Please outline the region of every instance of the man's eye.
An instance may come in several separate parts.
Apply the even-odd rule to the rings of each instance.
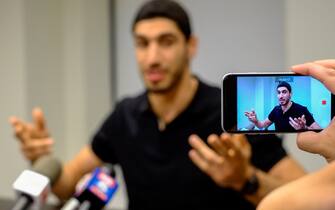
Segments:
[[[148,44],[149,43],[143,40],[137,40],[136,43],[136,47],[143,48],[145,48]]]
[[[167,47],[172,45],[174,42],[174,40],[170,39],[163,39],[161,40],[160,41],[160,45],[163,46]]]

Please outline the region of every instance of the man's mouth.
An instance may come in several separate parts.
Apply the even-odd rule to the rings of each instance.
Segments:
[[[164,71],[160,70],[150,70],[146,72],[145,76],[149,81],[154,82],[158,82],[164,79]]]

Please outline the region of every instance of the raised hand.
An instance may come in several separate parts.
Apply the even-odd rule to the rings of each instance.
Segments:
[[[34,108],[32,112],[33,122],[31,123],[25,122],[14,116],[10,117],[9,120],[10,123],[13,127],[15,135],[20,142],[22,152],[27,159],[33,162],[41,156],[52,152],[52,147],[54,143],[53,139],[50,138],[46,126],[46,124],[42,110],[38,108]]]
[[[201,170],[212,178],[219,186],[226,187],[230,187],[236,190],[240,190],[245,181],[253,172],[253,168],[249,162],[251,154],[251,147],[244,135],[236,135],[222,134],[220,137],[214,134],[213,134],[208,137],[208,142],[211,147],[207,146],[196,134],[189,137],[189,142],[193,149],[189,153],[190,158]]]
[[[246,111],[245,113],[245,117],[246,115],[248,119],[253,123],[257,123],[258,119],[257,120],[257,116],[254,110],[249,111],[251,112]]]
[[[307,129],[305,116],[303,114],[301,117],[295,118],[289,117],[289,124],[296,130],[298,130]]]

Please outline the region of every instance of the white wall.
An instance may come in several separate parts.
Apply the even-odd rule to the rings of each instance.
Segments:
[[[335,15],[334,11],[335,5],[335,1],[331,0],[321,0],[317,1],[311,0],[285,0],[285,36],[286,40],[285,45],[285,51],[287,66],[313,60],[331,58],[335,58],[335,29],[334,25]],[[297,159],[303,163],[305,168],[309,171],[314,171],[326,164],[322,157],[304,152],[297,149],[295,142],[296,135],[288,135],[287,138],[286,144],[289,150]]]
[[[2,168],[0,184],[0,197],[13,197],[11,185],[20,172],[28,165],[24,160],[20,152],[18,145],[7,120],[10,115],[16,115],[26,120],[30,120],[30,114],[32,107],[38,106],[42,107],[47,118],[50,131],[56,142],[55,153],[62,161],[70,159],[75,153],[79,151],[80,147],[88,142],[96,128],[111,108],[110,85],[110,71],[109,4],[108,0],[91,1],[83,0],[0,0],[0,25],[1,31],[0,44],[0,86],[1,109],[0,118],[0,164]]]
[[[25,50],[24,42],[23,17],[23,7],[20,0],[6,0],[0,2],[0,26],[1,30],[0,41],[0,102],[1,109],[0,116],[0,165],[1,169],[0,192],[1,196],[10,196],[12,193],[11,188],[11,184],[19,173],[26,165],[18,151],[17,146],[10,129],[8,118],[11,114],[15,113],[26,118],[27,103],[26,86]]]

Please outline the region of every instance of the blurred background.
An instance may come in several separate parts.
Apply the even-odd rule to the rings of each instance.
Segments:
[[[28,166],[21,153],[8,121],[8,116],[15,115],[27,120],[31,120],[31,109],[36,106],[43,108],[48,122],[48,126],[56,142],[55,154],[65,162],[74,156],[84,144],[88,143],[94,132],[119,99],[140,92],[142,88],[135,60],[130,27],[134,13],[143,0],[0,0],[0,102],[1,106],[0,117],[0,165],[1,169],[0,190],[0,197],[13,198],[12,184],[22,170]],[[191,14],[194,30],[200,41],[198,54],[192,65],[193,71],[205,80],[218,85],[223,75],[228,72],[271,71],[287,71],[290,65],[307,61],[335,57],[335,1],[331,0],[206,0],[179,0]],[[295,143],[295,135],[286,135],[285,145],[292,155],[300,161],[308,171],[314,171],[326,164],[319,156],[305,153],[298,150]],[[123,188],[113,200],[112,205],[121,208],[126,206],[127,199]]]

